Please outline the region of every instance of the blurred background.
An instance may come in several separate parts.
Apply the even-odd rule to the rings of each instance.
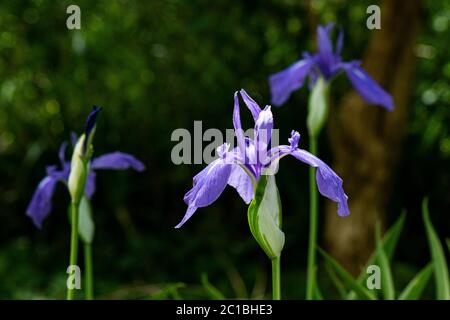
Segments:
[[[185,213],[183,195],[191,186],[193,177],[204,165],[174,165],[171,161],[171,132],[178,127],[193,130],[194,120],[203,120],[203,128],[232,129],[233,92],[244,87],[262,106],[270,101],[267,77],[298,59],[303,51],[315,51],[315,31],[317,24],[334,22],[345,30],[343,57],[347,60],[362,58],[366,70],[394,96],[396,111],[388,114],[378,107],[365,105],[355,94],[345,76],[341,75],[333,80],[329,122],[320,139],[319,153],[344,179],[344,186],[350,199],[351,218],[337,221],[333,203],[321,198],[320,243],[352,272],[357,274],[373,247],[373,229],[377,220],[387,227],[406,209],[406,224],[394,259],[393,270],[400,287],[408,282],[413,275],[430,260],[420,209],[422,197],[429,195],[432,222],[443,240],[450,235],[450,62],[449,37],[450,2],[446,1],[364,1],[322,0],[304,1],[282,0],[242,2],[218,1],[76,1],[81,9],[81,31],[66,29],[66,9],[73,1],[32,0],[28,1],[1,1],[0,6],[0,298],[17,299],[37,298],[54,299],[65,297],[66,268],[69,257],[68,191],[60,183],[53,198],[53,209],[40,231],[24,213],[36,187],[44,175],[46,165],[58,163],[57,150],[64,140],[69,140],[71,131],[81,132],[84,120],[93,104],[103,106],[95,138],[95,155],[118,150],[135,155],[147,165],[147,171],[102,171],[97,174],[97,191],[93,199],[95,224],[94,257],[96,296],[103,299],[177,297],[174,288],[184,298],[208,298],[201,279],[201,273],[228,298],[267,297],[270,293],[270,264],[250,234],[245,205],[232,188],[228,188],[215,204],[201,210],[180,230],[173,229]],[[285,298],[304,298],[308,218],[308,167],[290,159],[283,162],[277,177],[282,200],[286,244],[282,258],[282,291]],[[279,129],[282,143],[294,128],[302,134],[301,147],[307,148],[306,118],[308,90],[304,88],[293,94],[286,105],[274,111],[275,125]],[[368,30],[366,8],[371,4],[380,4],[382,12],[382,30]],[[325,296],[332,298],[335,294],[328,278],[319,267],[319,282]],[[242,109],[244,128],[252,125],[251,117]]]

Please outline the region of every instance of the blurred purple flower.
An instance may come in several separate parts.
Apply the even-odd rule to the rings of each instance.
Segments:
[[[318,169],[316,179],[319,192],[326,197],[338,203],[338,215],[343,216],[348,215],[347,196],[342,188],[343,181],[331,168],[318,158],[305,150],[297,148],[301,136],[297,131],[292,131],[289,145],[283,145],[271,148],[270,143],[273,126],[273,116],[269,105],[263,109],[242,89],[240,94],[244,102],[252,114],[255,123],[254,132],[254,139],[245,136],[241,126],[238,91],[234,96],[234,102],[233,123],[238,145],[235,149],[229,150],[229,144],[224,144],[217,148],[218,159],[212,162],[193,178],[193,187],[184,195],[184,201],[188,206],[186,214],[176,228],[181,227],[194,213],[198,208],[205,207],[213,203],[220,195],[227,185],[234,187],[245,202],[249,204],[253,198],[256,185],[261,175],[271,168],[270,172],[275,172],[278,165],[278,160],[288,154],[303,162]]]
[[[333,23],[326,26],[318,26],[317,30],[318,52],[313,55],[306,53],[303,54],[303,58],[290,66],[286,69],[274,74],[269,77],[269,81],[272,99],[272,103],[277,106],[281,106],[289,97],[292,92],[302,87],[307,76],[312,86],[320,75],[327,81],[331,80],[335,75],[341,71],[345,72],[356,90],[366,102],[382,106],[387,110],[392,111],[394,107],[391,95],[378,85],[360,66],[360,62],[355,60],[348,62],[342,61],[341,54],[343,43],[343,32],[339,32],[334,52],[332,42],[330,38],[330,33],[333,28]]]
[[[65,159],[65,151],[68,144],[64,141],[59,150],[59,155],[60,165],[59,169],[56,165],[48,166],[46,171],[47,175],[41,181],[38,186],[26,211],[26,213],[33,221],[37,228],[41,228],[43,221],[51,211],[52,205],[52,198],[57,182],[60,181],[67,185],[68,178],[70,173],[71,163]],[[109,169],[114,170],[123,170],[131,168],[140,172],[145,169],[144,164],[131,155],[120,152],[108,153],[93,159],[90,163],[89,168],[89,172],[86,183],[85,190],[85,194],[89,199],[93,196],[96,187],[95,182],[96,174],[95,170]],[[72,135],[72,140],[77,141],[76,136]]]

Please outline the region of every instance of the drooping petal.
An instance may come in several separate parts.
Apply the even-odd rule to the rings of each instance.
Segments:
[[[85,193],[88,199],[91,199],[96,189],[96,173],[92,170],[90,170],[86,180]]]
[[[317,157],[305,150],[297,149],[289,153],[299,160],[312,166],[317,168],[316,179],[319,192],[324,196],[338,203],[338,214],[341,216],[345,216],[349,215],[349,209],[347,203],[348,198],[343,189],[343,181],[330,167]]]
[[[254,187],[251,179],[249,175],[245,172],[243,168],[238,165],[233,165],[232,168],[231,173],[228,180],[228,184],[234,187],[246,204],[249,204],[253,198],[254,194]]]
[[[305,79],[308,75],[314,65],[314,60],[311,58],[306,58],[296,62],[285,69],[279,72],[274,74],[269,77],[269,82],[271,94],[271,98],[272,104],[276,106],[280,106],[286,102],[292,92],[302,87]]]
[[[217,159],[211,163],[197,175],[194,180],[194,187],[186,193],[184,199],[188,206],[187,212],[179,224],[174,228],[179,228],[193,215],[197,208],[208,206],[217,199],[226,187],[231,171],[233,165],[228,163],[222,159]]]
[[[96,169],[96,170],[100,169],[123,170],[131,168],[139,172],[143,171],[145,168],[144,164],[133,156],[129,154],[120,152],[115,152],[111,153],[108,153],[93,159],[91,165],[91,169]]]
[[[297,131],[292,131],[291,135],[291,139],[289,139],[290,144],[289,146],[283,145],[272,148],[269,152],[272,156],[271,160],[275,169],[278,164],[278,161],[283,157],[287,155],[292,155],[297,159],[313,167],[317,167],[316,179],[319,192],[324,196],[338,203],[338,214],[341,216],[345,216],[349,214],[349,211],[347,203],[348,198],[343,189],[343,181],[328,165],[314,155],[302,149],[297,148],[298,142],[300,136]]]
[[[387,92],[361,68],[356,62],[351,62],[342,64],[342,67],[345,71],[353,86],[365,101],[372,104],[380,105],[389,111],[392,111],[394,107],[393,101],[391,95]]]
[[[26,211],[26,215],[30,217],[37,228],[41,229],[43,220],[47,217],[51,210],[52,206],[52,198],[55,188],[58,179],[54,178],[50,176],[46,176],[39,184]]]
[[[240,92],[241,96],[244,101],[244,102],[252,114],[254,120],[255,122],[258,118],[260,111],[261,113],[261,109],[260,107],[247,93],[244,89],[241,89]]]

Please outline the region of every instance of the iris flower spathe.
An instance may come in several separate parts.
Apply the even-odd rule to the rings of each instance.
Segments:
[[[310,82],[313,85],[319,77],[323,77],[327,82],[340,72],[344,71],[351,82],[353,86],[363,99],[368,103],[382,106],[387,110],[392,111],[394,107],[391,95],[378,85],[360,66],[360,62],[355,60],[347,62],[342,61],[341,54],[343,46],[343,31],[339,33],[334,50],[332,42],[330,38],[330,33],[333,27],[333,23],[326,26],[318,26],[317,30],[318,52],[312,55],[308,53],[304,53],[302,59],[294,63],[286,69],[274,74],[269,77],[269,81],[272,99],[272,103],[277,106],[280,106],[286,102],[292,92],[302,87],[306,78],[309,76]]]
[[[184,200],[188,206],[186,213],[181,222],[175,228],[181,227],[195,212],[198,208],[205,207],[213,203],[220,195],[227,185],[234,187],[245,202],[249,204],[253,198],[255,189],[258,181],[262,175],[273,171],[282,157],[290,155],[303,162],[318,169],[316,179],[319,192],[326,197],[338,203],[338,214],[342,216],[348,215],[347,196],[342,188],[343,181],[328,165],[312,154],[298,147],[300,136],[298,132],[292,131],[289,145],[285,145],[270,147],[270,143],[273,126],[273,117],[270,106],[266,106],[263,110],[244,90],[240,90],[240,95],[255,120],[254,139],[244,136],[240,119],[239,98],[238,91],[234,96],[234,102],[233,123],[238,146],[230,150],[229,144],[224,144],[217,148],[218,159],[212,162],[193,178],[193,187],[184,195]]]

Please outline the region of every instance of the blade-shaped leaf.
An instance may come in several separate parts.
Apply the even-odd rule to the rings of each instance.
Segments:
[[[377,298],[373,294],[368,291],[364,286],[357,282],[357,280],[352,277],[337,261],[320,248],[318,248],[319,251],[329,265],[349,288],[353,290],[359,296],[364,299],[374,300]]]
[[[392,258],[403,228],[407,212],[403,211],[400,216],[397,220],[385,233],[382,240],[383,249],[389,261],[393,259]],[[358,283],[363,284],[367,276],[366,271],[368,266],[374,264],[376,260],[377,256],[377,251],[376,249],[369,258],[368,261],[362,270],[360,274],[357,279]],[[354,292],[350,292],[347,299],[355,299],[355,295]]]
[[[430,263],[420,271],[408,284],[403,291],[399,296],[398,300],[415,300],[419,299],[429,280],[433,271],[433,265],[434,264]]]
[[[214,286],[209,282],[208,278],[206,273],[202,273],[201,278],[201,282],[203,286],[203,287],[210,297],[211,299],[216,300],[222,300],[226,299],[224,295]]]
[[[325,268],[330,277],[331,280],[335,286],[338,292],[341,299],[346,299],[347,291],[345,287],[342,282],[336,274],[331,266],[328,265],[330,264],[325,264]]]
[[[317,284],[314,289],[314,296],[315,300],[323,300],[323,296]]]
[[[450,239],[446,239],[446,241],[449,252],[450,254]]]
[[[423,218],[425,225],[427,236],[434,268],[435,279],[436,285],[436,291],[437,299],[444,300],[450,300],[450,287],[448,269],[446,261],[445,256],[441,243],[437,234],[433,226],[429,216],[428,203],[428,198],[424,198],[422,205],[422,210]]]
[[[395,293],[394,284],[393,280],[389,261],[384,251],[381,239],[380,230],[379,224],[377,225],[376,236],[376,250],[377,256],[376,261],[378,262],[381,269],[381,277],[382,291],[384,299],[389,300],[395,300]]]

